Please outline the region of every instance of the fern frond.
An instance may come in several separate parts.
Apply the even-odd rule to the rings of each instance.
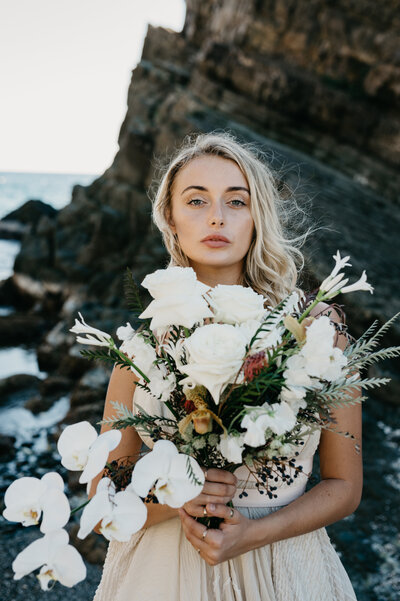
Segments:
[[[201,481],[199,481],[194,472],[190,461],[190,456],[188,455],[186,459],[186,471],[189,478],[193,483],[198,485],[202,485]]]
[[[127,267],[124,277],[124,291],[128,308],[135,314],[136,318],[144,309],[140,296],[139,290],[139,286],[135,279],[131,270]]]
[[[361,368],[372,364],[378,361],[390,358],[394,358],[400,355],[400,345],[395,347],[389,347],[373,352],[369,354],[365,357],[361,357],[353,359],[348,362],[348,367],[353,368],[355,367],[361,369]]]
[[[375,348],[378,344],[379,340],[382,336],[391,326],[396,319],[400,316],[400,311],[394,315],[386,322],[382,325],[376,333],[369,339],[363,339],[363,337],[368,331],[364,333],[361,337],[357,342],[346,349],[345,354],[348,357],[358,356],[363,355],[368,352]]]

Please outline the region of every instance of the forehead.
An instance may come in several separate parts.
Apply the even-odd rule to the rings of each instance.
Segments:
[[[241,186],[248,187],[248,183],[246,178],[235,161],[218,156],[207,155],[207,156],[196,157],[183,167],[179,171],[175,178],[174,189],[180,194],[188,185],[201,185],[209,189],[224,189],[230,186]]]

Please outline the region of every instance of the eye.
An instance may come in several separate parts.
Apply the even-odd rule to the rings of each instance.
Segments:
[[[190,204],[189,205],[192,203],[204,202],[200,199],[193,199],[191,200],[186,204]],[[197,204],[195,205],[193,206],[200,206]]]
[[[234,200],[229,201],[233,203],[237,202],[235,203],[240,203],[240,205],[234,205],[237,206],[244,206],[246,203],[243,201],[239,199],[232,199]]]

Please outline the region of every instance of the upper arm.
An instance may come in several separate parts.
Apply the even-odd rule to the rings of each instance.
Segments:
[[[135,389],[137,378],[130,369],[122,368],[116,365],[113,369],[108,386],[103,415],[103,420],[117,415],[117,409],[112,405],[112,401],[117,401],[132,409],[132,400]],[[108,462],[124,457],[133,456],[133,460],[139,454],[142,444],[141,438],[133,426],[130,426],[121,430],[122,437],[120,443],[114,450],[109,453]],[[103,477],[101,472],[93,481],[89,497],[93,496],[97,487],[97,482]],[[112,429],[110,425],[102,424],[100,433],[108,431]]]
[[[331,409],[331,415],[335,422],[332,427],[336,430],[352,434],[355,438],[350,438],[322,428],[319,449],[321,479],[342,479],[349,483],[354,501],[355,509],[358,505],[361,498],[363,480],[362,467],[362,402],[355,404]],[[329,315],[330,319],[339,323],[343,322],[337,311],[325,303],[319,303],[311,313],[316,317],[322,314]],[[336,339],[336,345],[343,350],[347,344],[347,340],[344,334],[338,333]],[[360,389],[351,394],[353,398],[359,397],[361,393]],[[357,443],[359,452],[354,448]]]

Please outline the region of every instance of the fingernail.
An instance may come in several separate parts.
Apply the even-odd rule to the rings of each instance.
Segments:
[[[214,511],[216,508],[215,504],[211,504],[213,503],[209,504],[210,511]]]

